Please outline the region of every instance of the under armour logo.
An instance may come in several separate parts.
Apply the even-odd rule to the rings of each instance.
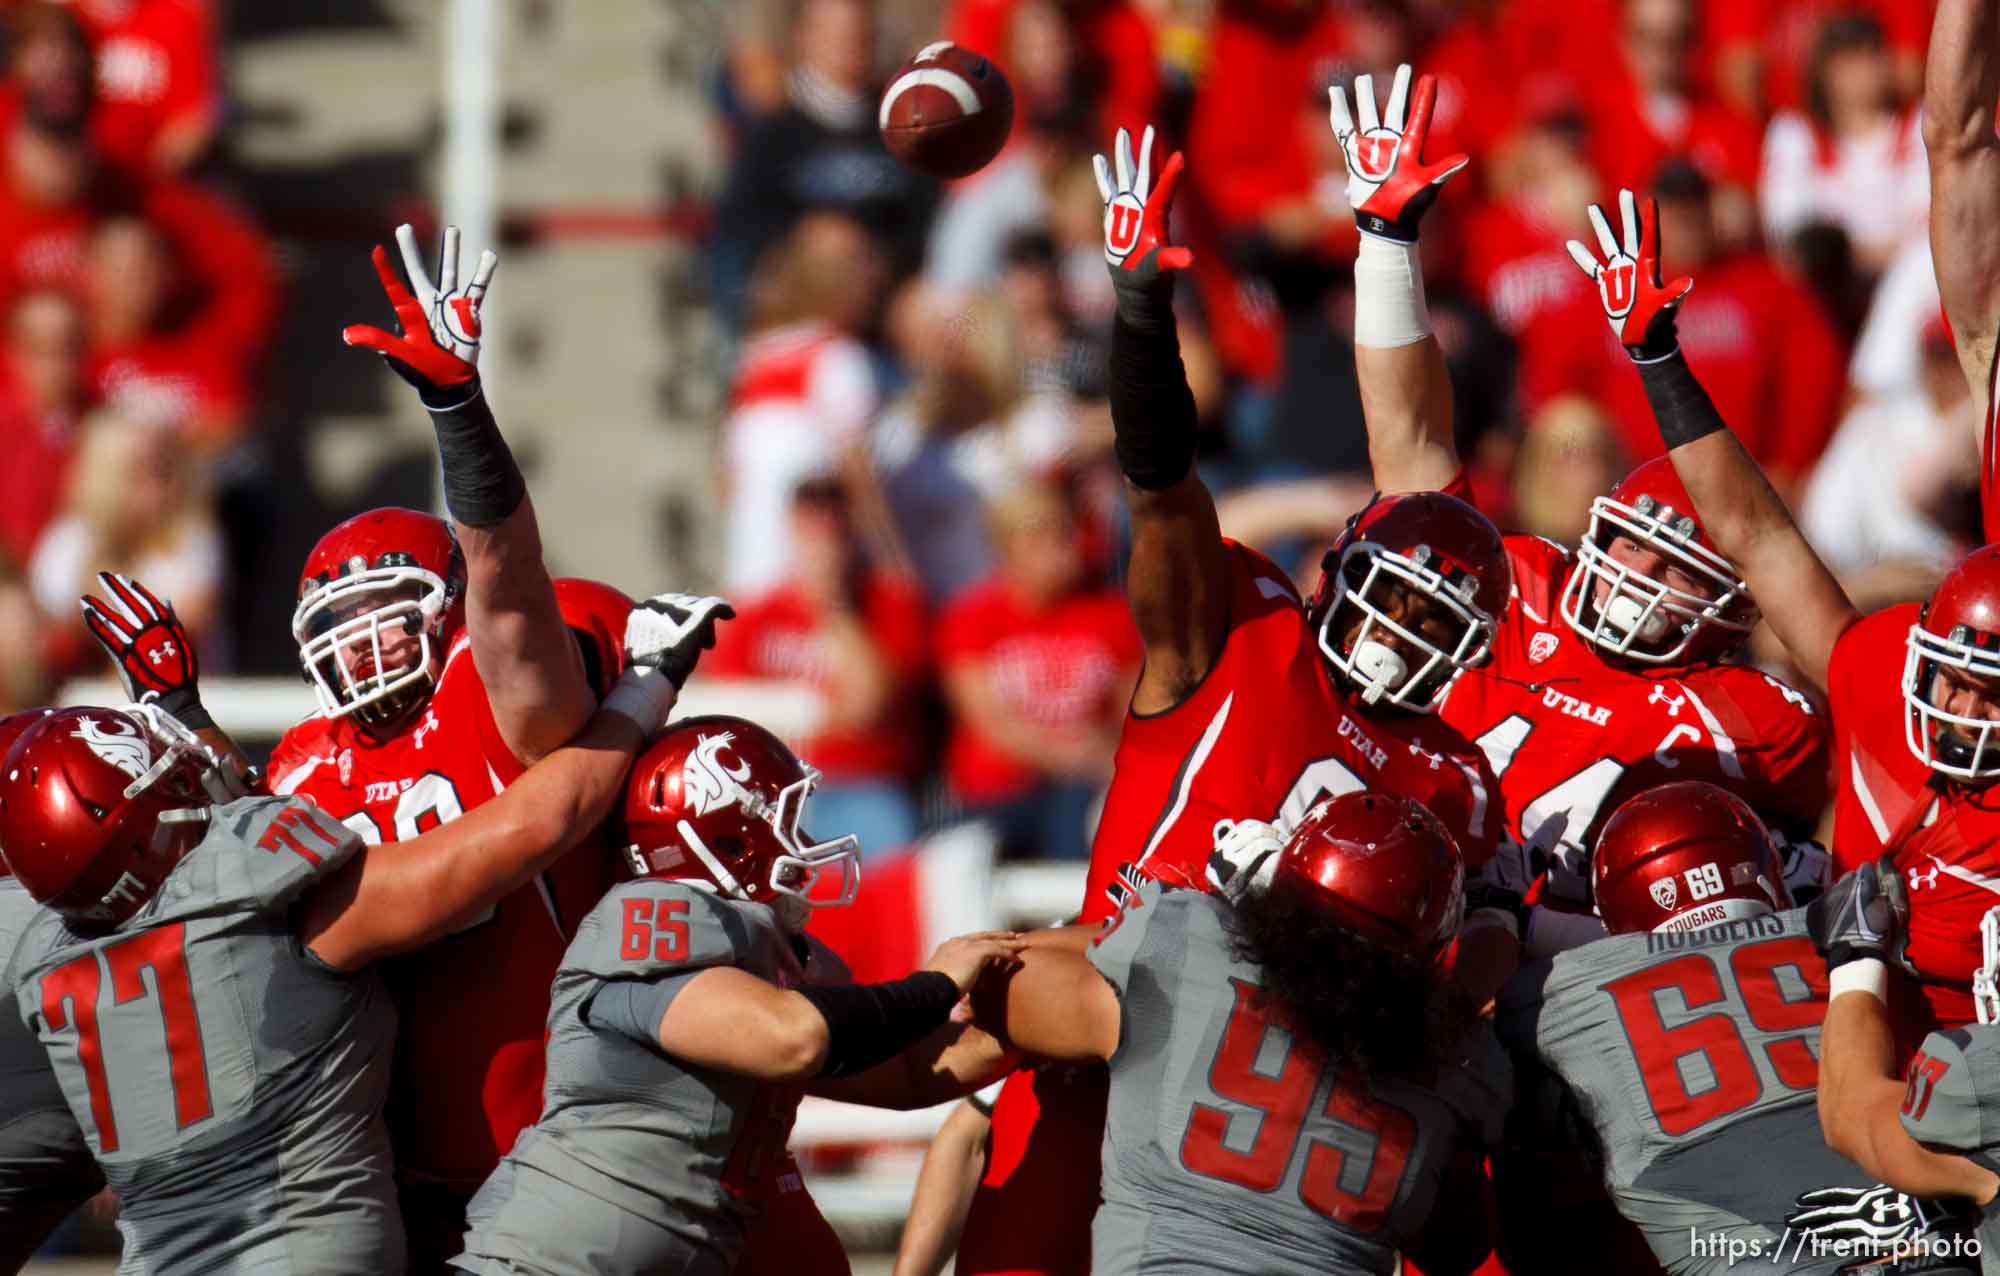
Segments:
[[[1638,273],[1637,262],[1621,255],[1610,260],[1600,272],[1598,279],[1604,308],[1613,319],[1621,319],[1629,313],[1636,300]]]
[[[1674,696],[1668,693],[1663,685],[1655,684],[1650,691],[1648,703],[1666,705],[1669,716],[1677,718],[1680,707],[1685,703],[1685,696]]]
[[[427,709],[424,720],[416,729],[414,733],[414,747],[420,749],[424,748],[426,735],[439,727],[439,723],[435,715],[434,709]]]
[[[1915,867],[1907,870],[1908,877],[1911,889],[1924,888],[1935,889],[1939,875],[1942,869],[1942,863],[1933,857],[1932,867],[1921,873]]]
[[[171,641],[167,641],[151,649],[148,653],[148,659],[153,665],[160,665],[164,660],[177,654],[177,649]]]
[[[1106,208],[1106,242],[1108,251],[1121,260],[1136,248],[1144,210],[1130,193],[1117,196]]]

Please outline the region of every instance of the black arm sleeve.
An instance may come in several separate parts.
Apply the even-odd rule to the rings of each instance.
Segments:
[[[1664,443],[1669,450],[1727,428],[1708,395],[1693,373],[1681,351],[1676,350],[1671,356],[1652,362],[1641,362],[1636,365]]]
[[[1116,457],[1125,476],[1140,488],[1155,490],[1173,486],[1189,473],[1195,454],[1197,423],[1194,401],[1186,380],[1172,308],[1172,279],[1163,277],[1148,285],[1119,282],[1117,314],[1113,325],[1110,354],[1110,401]]]
[[[795,990],[813,1004],[828,1024],[829,1040],[821,1077],[833,1078],[856,1075],[898,1055],[946,1021],[961,995],[952,978],[936,971],[920,971],[901,980],[863,985],[806,985]]]
[[[515,512],[526,495],[525,483],[509,446],[499,430],[477,379],[472,384],[472,394],[445,408],[426,403],[437,435],[446,505],[453,519],[469,527],[494,527]],[[463,393],[462,386],[450,388],[455,398]]]

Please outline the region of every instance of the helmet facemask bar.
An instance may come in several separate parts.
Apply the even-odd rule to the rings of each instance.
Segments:
[[[1961,780],[1983,782],[2000,779],[2000,720],[1977,719],[1954,714],[1933,705],[1928,697],[1939,667],[1949,667],[2000,683],[2000,650],[1978,647],[1972,630],[1957,625],[1948,637],[1932,633],[1920,623],[1911,627],[1906,642],[1908,650],[1902,684],[1905,707],[1906,742],[1914,755],[1930,770]]]
[[[1635,506],[1604,496],[1593,501],[1589,526],[1561,599],[1561,614],[1575,631],[1599,650],[1642,663],[1671,664],[1686,660],[1691,644],[1710,626],[1738,634],[1749,634],[1759,619],[1748,599],[1748,588],[1727,559],[1695,540],[1695,521],[1643,496]],[[1660,553],[1716,591],[1712,599],[1673,586],[1612,558],[1606,546],[1620,533]],[[1671,637],[1678,625],[1679,639],[1661,650],[1653,646]],[[1596,595],[1599,581],[1608,587],[1601,602]]]
[[[1980,1025],[2000,1022],[2000,905],[1985,912],[1980,925],[1982,959],[1980,967],[1974,972],[1971,983],[1977,1021]]]
[[[433,573],[418,567],[383,567],[357,571],[314,588],[303,597],[294,613],[293,628],[303,667],[326,718],[355,714],[367,723],[392,721],[408,707],[395,698],[435,679],[434,663],[440,654],[434,639],[447,600],[445,583]],[[384,658],[384,632],[399,624],[418,638],[415,662],[389,669]],[[385,601],[347,619],[328,624],[329,617],[376,593],[393,595]],[[352,667],[363,661],[372,672],[357,677]],[[406,592],[411,585],[422,587],[421,596],[409,597]]]
[[[767,885],[775,892],[798,899],[810,907],[844,907],[854,902],[861,881],[858,836],[849,834],[823,842],[810,842],[801,825],[805,801],[818,781],[819,773],[808,766],[803,776],[781,790],[771,820],[784,854],[773,858]],[[814,898],[810,895],[822,871],[837,864],[841,875],[838,891],[829,898]]]
[[[144,774],[127,787],[123,796],[129,799],[144,791],[178,766],[189,762],[198,773],[199,790],[214,804],[220,805],[244,796],[248,790],[232,783],[211,749],[180,721],[160,708],[150,694],[147,700],[128,705],[125,711],[147,729],[160,755]]]
[[[1486,659],[1495,623],[1487,613],[1473,603],[1479,581],[1462,571],[1456,580],[1427,565],[1428,550],[1421,546],[1407,556],[1362,541],[1343,552],[1332,570],[1337,593],[1319,622],[1318,645],[1325,659],[1361,690],[1364,704],[1388,703],[1413,712],[1431,712],[1463,669]],[[1371,597],[1378,585],[1408,588],[1444,608],[1463,629],[1449,652],[1393,619]],[[1400,655],[1374,635],[1378,626],[1425,657],[1415,670],[1410,672]],[[1342,652],[1337,630],[1348,604],[1358,609],[1362,617],[1348,652]],[[1348,572],[1357,554],[1367,558],[1368,569],[1358,588],[1350,584]]]

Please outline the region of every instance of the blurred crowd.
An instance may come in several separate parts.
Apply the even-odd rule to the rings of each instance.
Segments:
[[[1504,525],[1576,544],[1593,498],[1660,446],[1639,383],[1564,240],[1594,241],[1584,210],[1626,186],[1659,199],[1666,271],[1697,278],[1680,323],[1683,345],[1722,411],[1865,606],[1919,595],[1979,533],[1966,397],[1939,314],[1925,231],[1927,172],[1914,110],[1931,12],[1925,0],[962,0],[746,0],[732,5],[716,110],[730,156],[710,253],[715,301],[736,342],[733,390],[720,444],[726,528],[722,588],[748,604],[724,654],[737,674],[813,682],[828,702],[822,734],[793,743],[826,771],[841,819],[878,849],[958,812],[991,815],[1013,845],[1047,855],[1079,855],[1140,652],[1114,586],[1121,528],[1104,386],[1110,300],[1091,154],[1150,123],[1187,156],[1175,237],[1196,251],[1195,284],[1180,288],[1182,346],[1203,420],[1202,473],[1221,496],[1224,531],[1279,556],[1309,591],[1325,547],[1371,491],[1351,350],[1354,230],[1326,89],[1407,61],[1440,80],[1430,159],[1461,150],[1473,157],[1424,226],[1430,313],[1453,370],[1460,446],[1483,504]],[[892,68],[934,38],[983,52],[1008,74],[1018,103],[1012,141],[980,174],[942,187],[896,165],[876,138],[875,95]]]
[[[76,598],[102,568],[132,572],[171,597],[215,667],[229,668],[221,621],[228,559],[209,487],[216,468],[246,436],[279,300],[272,250],[256,226],[215,184],[213,155],[224,103],[211,0],[73,0],[0,5],[5,80],[0,80],[0,707],[40,704],[66,675],[99,671],[78,619]]]

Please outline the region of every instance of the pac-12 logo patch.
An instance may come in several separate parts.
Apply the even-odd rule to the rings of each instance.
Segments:
[[[1558,648],[1560,640],[1557,634],[1547,631],[1539,631],[1532,636],[1528,649],[1528,656],[1531,663],[1539,664],[1550,658]]]
[[[1661,909],[1672,910],[1677,903],[1678,889],[1675,881],[1671,876],[1654,880],[1648,888],[1654,901]]]

